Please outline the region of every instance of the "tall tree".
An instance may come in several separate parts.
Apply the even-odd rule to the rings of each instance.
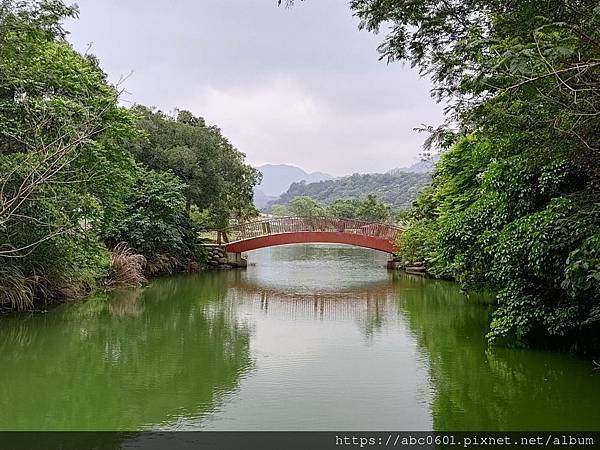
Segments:
[[[133,110],[139,117],[138,124],[146,132],[146,139],[139,140],[132,148],[133,153],[138,161],[155,170],[170,170],[187,185],[185,194],[188,212],[192,204],[203,210],[209,210],[215,226],[225,226],[230,217],[241,218],[257,214],[253,204],[253,188],[260,180],[260,173],[244,162],[245,155],[237,150],[222,134],[217,127],[207,126],[204,120],[187,111],[179,111],[175,117],[137,105]]]
[[[192,257],[197,253],[198,240],[196,236],[196,227],[184,210],[185,200],[184,195],[185,187],[176,176],[168,172],[156,172],[152,170],[139,169],[137,180],[125,201],[126,206],[121,216],[112,239],[116,242],[125,242],[137,252],[150,259],[154,258],[160,255],[168,255],[176,257],[181,262]]]
[[[301,197],[296,197],[290,201],[289,206],[290,211],[294,216],[303,217],[316,217],[324,215],[324,211],[322,207],[317,203],[309,197],[303,196],[299,196]]]
[[[335,217],[357,219],[374,222],[383,222],[388,220],[390,216],[390,208],[380,201],[373,195],[368,195],[366,199],[344,199],[336,200],[329,204],[326,209],[328,215]]]

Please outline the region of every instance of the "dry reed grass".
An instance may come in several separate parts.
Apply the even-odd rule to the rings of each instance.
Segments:
[[[0,268],[0,309],[15,310],[22,311],[33,307],[33,301],[36,290],[36,280],[30,277],[25,277],[17,267],[7,265]]]
[[[162,255],[158,255],[147,263],[146,269],[146,273],[150,276],[154,276],[164,274],[172,274],[180,269],[182,264],[181,264],[180,260],[173,256],[161,254]]]
[[[109,272],[107,285],[111,286],[128,287],[141,287],[146,280],[144,272],[147,263],[144,256],[134,253],[132,249],[125,243],[118,243],[111,251]]]

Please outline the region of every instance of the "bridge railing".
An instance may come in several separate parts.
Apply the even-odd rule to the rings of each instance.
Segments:
[[[305,232],[309,231],[322,232],[336,232],[351,233],[393,241],[398,237],[402,230],[398,227],[385,223],[377,223],[353,219],[317,217],[276,217],[272,218],[242,223],[217,232],[217,241],[225,243],[232,242],[280,233]]]

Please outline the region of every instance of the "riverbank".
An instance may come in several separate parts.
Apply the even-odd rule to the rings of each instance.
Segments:
[[[5,297],[12,297],[14,301],[0,304],[0,315],[39,312],[44,312],[65,303],[78,302],[96,294],[109,292],[114,289],[125,288],[139,288],[156,278],[187,273],[191,274],[203,271],[226,270],[246,267],[247,261],[238,254],[227,254],[225,247],[217,244],[202,244],[198,246],[196,259],[187,258],[183,259],[171,255],[161,254],[148,258],[135,252],[124,242],[114,246],[109,250],[104,275],[99,278],[84,280],[67,280],[63,285],[50,288],[42,284],[44,280],[29,280],[30,285],[26,288],[18,278],[3,279],[4,285],[12,283],[14,292],[8,292],[5,288],[2,293]]]

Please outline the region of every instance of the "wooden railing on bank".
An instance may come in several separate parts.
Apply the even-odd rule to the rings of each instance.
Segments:
[[[383,239],[394,242],[403,229],[387,223],[379,223],[352,219],[317,217],[276,217],[233,225],[226,229],[215,231],[214,236],[217,243],[229,243],[259,237],[283,233],[306,232],[335,232],[350,233]]]

